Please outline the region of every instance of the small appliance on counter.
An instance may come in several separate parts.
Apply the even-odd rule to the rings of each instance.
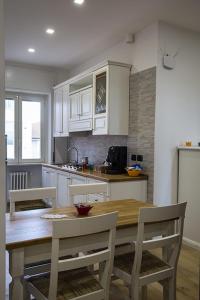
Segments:
[[[127,147],[125,146],[111,146],[108,151],[108,153],[104,166],[103,172],[109,174],[117,174],[126,173],[126,171],[125,169],[127,165]]]

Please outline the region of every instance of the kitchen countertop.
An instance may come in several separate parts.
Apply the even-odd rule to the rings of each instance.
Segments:
[[[176,148],[179,150],[193,150],[200,151],[200,147],[198,146],[180,146]]]
[[[106,174],[98,172],[86,170],[84,171],[79,171],[67,170],[57,165],[47,164],[41,164],[45,167],[47,167],[61,171],[62,171],[78,175],[94,179],[106,182],[115,182],[132,181],[136,181],[147,180],[148,178],[149,177],[145,174],[142,174],[138,176],[134,177],[132,177],[125,173],[123,174],[116,175]]]

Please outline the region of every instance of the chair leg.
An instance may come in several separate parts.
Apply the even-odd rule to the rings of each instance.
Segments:
[[[175,275],[168,279],[168,280],[163,286],[163,299],[166,300],[176,300],[176,277]]]
[[[142,289],[142,300],[147,300],[147,286],[143,286]]]
[[[173,276],[169,281],[169,299],[172,300],[176,300],[176,276]]]
[[[133,286],[135,287],[131,289],[131,293],[130,297],[131,295],[130,299],[133,300],[140,300],[141,299],[140,295],[141,289],[137,286]]]
[[[23,299],[26,300],[31,300],[31,295],[28,290],[25,283],[23,283],[24,292],[24,296]]]

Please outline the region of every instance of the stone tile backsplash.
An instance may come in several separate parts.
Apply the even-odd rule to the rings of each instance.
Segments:
[[[146,172],[149,176],[148,185],[148,201],[151,202],[153,201],[154,168],[154,142],[155,120],[155,110],[156,88],[156,67],[154,67],[135,74],[131,75],[130,80],[130,102],[129,133],[127,142],[128,148],[128,162],[131,163],[131,154],[139,154],[143,155],[144,159],[142,164]]]
[[[89,156],[89,163],[100,164],[105,161],[109,147],[115,145],[128,146],[128,164],[132,164],[131,158],[131,154],[140,154],[144,156],[143,164],[145,171],[149,176],[148,185],[148,201],[153,202],[153,189],[154,167],[154,139],[155,117],[156,80],[156,67],[154,67],[132,75],[130,77],[130,99],[129,132],[129,136],[94,136],[90,133],[72,133],[67,144],[70,146],[75,145],[79,151],[79,158],[86,156]],[[69,159],[75,159],[75,151],[72,151],[69,155]]]
[[[70,136],[69,141],[69,146],[73,146],[73,145],[77,147],[79,151],[79,159],[80,159],[86,155],[89,159],[89,163],[98,164],[102,164],[105,160],[107,156],[108,151],[108,147],[117,145],[122,146],[127,145],[127,137],[125,136],[94,136],[90,133],[74,133]],[[75,159],[75,155],[77,154],[73,150],[70,154],[70,159]]]

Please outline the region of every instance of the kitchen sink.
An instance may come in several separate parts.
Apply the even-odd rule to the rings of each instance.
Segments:
[[[82,170],[82,166],[80,165],[74,164],[76,165],[70,164],[64,164],[66,165],[62,165],[61,168],[64,169],[74,171],[78,171]]]

